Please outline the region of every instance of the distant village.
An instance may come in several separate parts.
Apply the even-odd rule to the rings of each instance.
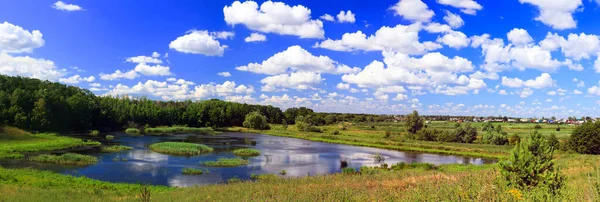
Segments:
[[[509,123],[529,123],[552,124],[562,124],[579,125],[589,121],[594,123],[597,119],[589,117],[579,117],[581,118],[574,117],[564,118],[558,119],[554,117],[548,118],[526,118],[504,117],[485,117],[463,116],[440,116],[424,115],[425,121],[438,121],[461,122],[486,122]],[[404,115],[394,117],[395,121],[403,121],[405,117]]]

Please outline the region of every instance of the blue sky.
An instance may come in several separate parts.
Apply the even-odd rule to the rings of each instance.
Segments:
[[[175,100],[200,100],[214,98],[242,102],[273,105],[284,108],[304,105],[317,111],[386,114],[404,114],[416,109],[425,114],[539,117],[598,116],[600,86],[597,76],[600,72],[599,5],[598,0],[518,0],[496,1],[452,0],[417,0],[353,1],[175,1],[159,0],[146,2],[113,0],[97,1],[72,0],[62,1],[0,0],[0,73],[52,80],[89,89],[98,95],[116,95],[146,96],[154,99]]]

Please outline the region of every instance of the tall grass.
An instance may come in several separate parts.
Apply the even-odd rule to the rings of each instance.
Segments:
[[[241,166],[249,164],[249,161],[244,159],[238,158],[220,158],[216,161],[210,161],[202,162],[203,165],[211,167],[234,167]]]
[[[92,156],[73,153],[66,153],[61,155],[44,154],[29,158],[30,161],[32,161],[44,163],[50,163],[68,165],[74,165],[81,166],[97,164],[98,160],[96,157]]]
[[[138,134],[142,132],[138,129],[136,128],[135,128],[127,128],[125,131],[126,133],[131,134]]]
[[[207,171],[209,170],[205,170],[194,168],[183,168],[182,170],[182,174],[187,175],[201,175],[209,172]]]
[[[128,150],[132,150],[134,148],[132,147],[120,145],[112,145],[110,146],[103,146],[101,149],[102,152],[119,152]]]
[[[258,156],[260,155],[260,151],[256,149],[249,148],[245,148],[243,149],[238,149],[233,151],[234,154],[238,156],[245,156],[249,157],[254,156]]]
[[[0,159],[5,158],[22,158],[24,153],[48,151],[88,146],[99,146],[100,142],[90,141],[85,141],[80,139],[56,135],[56,134],[45,133],[39,134],[31,134],[23,133],[16,135],[12,135],[5,133],[0,133]]]
[[[205,153],[212,152],[213,148],[207,146],[202,144],[189,143],[183,142],[159,142],[161,143],[156,143],[149,146],[149,148],[153,151],[160,153],[176,155],[199,155]]]

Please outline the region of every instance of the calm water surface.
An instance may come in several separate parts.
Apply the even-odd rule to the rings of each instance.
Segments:
[[[480,164],[495,163],[495,160],[469,157],[398,151],[325,143],[290,138],[244,133],[226,133],[215,136],[207,135],[190,134],[167,136],[132,136],[122,133],[114,133],[115,140],[95,139],[106,145],[113,144],[119,144],[134,147],[134,150],[115,153],[102,153],[96,150],[75,151],[96,156],[101,160],[98,164],[85,167],[74,167],[35,163],[19,160],[0,161],[0,165],[7,167],[31,167],[44,170],[50,170],[66,174],[80,176],[86,176],[90,178],[113,182],[145,183],[181,187],[221,183],[233,177],[244,179],[249,179],[252,174],[276,174],[285,169],[287,177],[293,177],[311,175],[323,175],[342,171],[340,165],[341,160],[349,161],[349,167],[358,168],[362,166],[376,166],[381,164],[373,160],[373,155],[379,154],[385,157],[385,163],[391,165],[400,162],[425,162],[439,165],[456,163],[465,164]],[[149,150],[147,146],[154,143],[164,141],[179,141],[205,144],[216,149],[213,153],[189,157],[160,154]],[[261,151],[261,156],[247,158],[251,163],[246,166],[230,168],[217,168],[201,166],[200,162],[215,160],[222,157],[235,157],[230,151],[241,148],[254,148]],[[181,170],[186,167],[206,169],[211,173],[196,176],[182,175]],[[128,161],[114,161],[115,158],[126,158]],[[80,138],[89,139],[92,137],[80,136]]]

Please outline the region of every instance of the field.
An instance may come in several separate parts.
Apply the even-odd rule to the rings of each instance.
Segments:
[[[56,134],[31,134],[13,127],[5,126],[0,126],[0,158],[20,158],[24,157],[24,154],[34,152],[41,152],[87,146],[98,146],[101,144],[97,142],[90,142],[79,139],[55,135]]]
[[[450,164],[429,169],[416,165],[408,165],[400,171],[376,170],[359,174],[342,174],[294,178],[275,177],[272,173],[266,177],[256,177],[256,181],[247,181],[187,188],[170,188],[159,186],[148,186],[146,191],[150,193],[152,201],[237,201],[549,201],[546,194],[541,190],[522,191],[507,188],[498,178],[500,174],[496,164],[479,166]],[[404,150],[475,156],[504,159],[513,146],[504,146],[481,144],[447,143],[410,140],[406,138],[402,123],[345,123],[340,125],[321,126],[323,133],[300,132],[293,126],[271,125],[272,130],[258,131],[238,127],[226,128],[231,131],[253,132],[318,141],[400,150]],[[86,178],[62,175],[49,172],[25,169],[8,169],[0,167],[0,201],[140,201],[145,186],[131,184],[109,183]],[[600,190],[600,156],[576,154],[558,151],[555,155],[557,164],[566,177],[566,187],[558,197],[553,197],[552,201],[599,201],[600,195],[596,190]],[[502,128],[510,134],[516,133],[524,138],[532,131],[535,124],[503,124]],[[560,131],[556,131],[556,125],[543,125],[540,130],[545,136],[553,132],[561,139],[566,139],[575,127],[562,125]],[[452,130],[456,123],[434,122],[427,125],[432,128]],[[482,123],[472,123],[480,130]],[[338,130],[338,135],[333,134]]]

